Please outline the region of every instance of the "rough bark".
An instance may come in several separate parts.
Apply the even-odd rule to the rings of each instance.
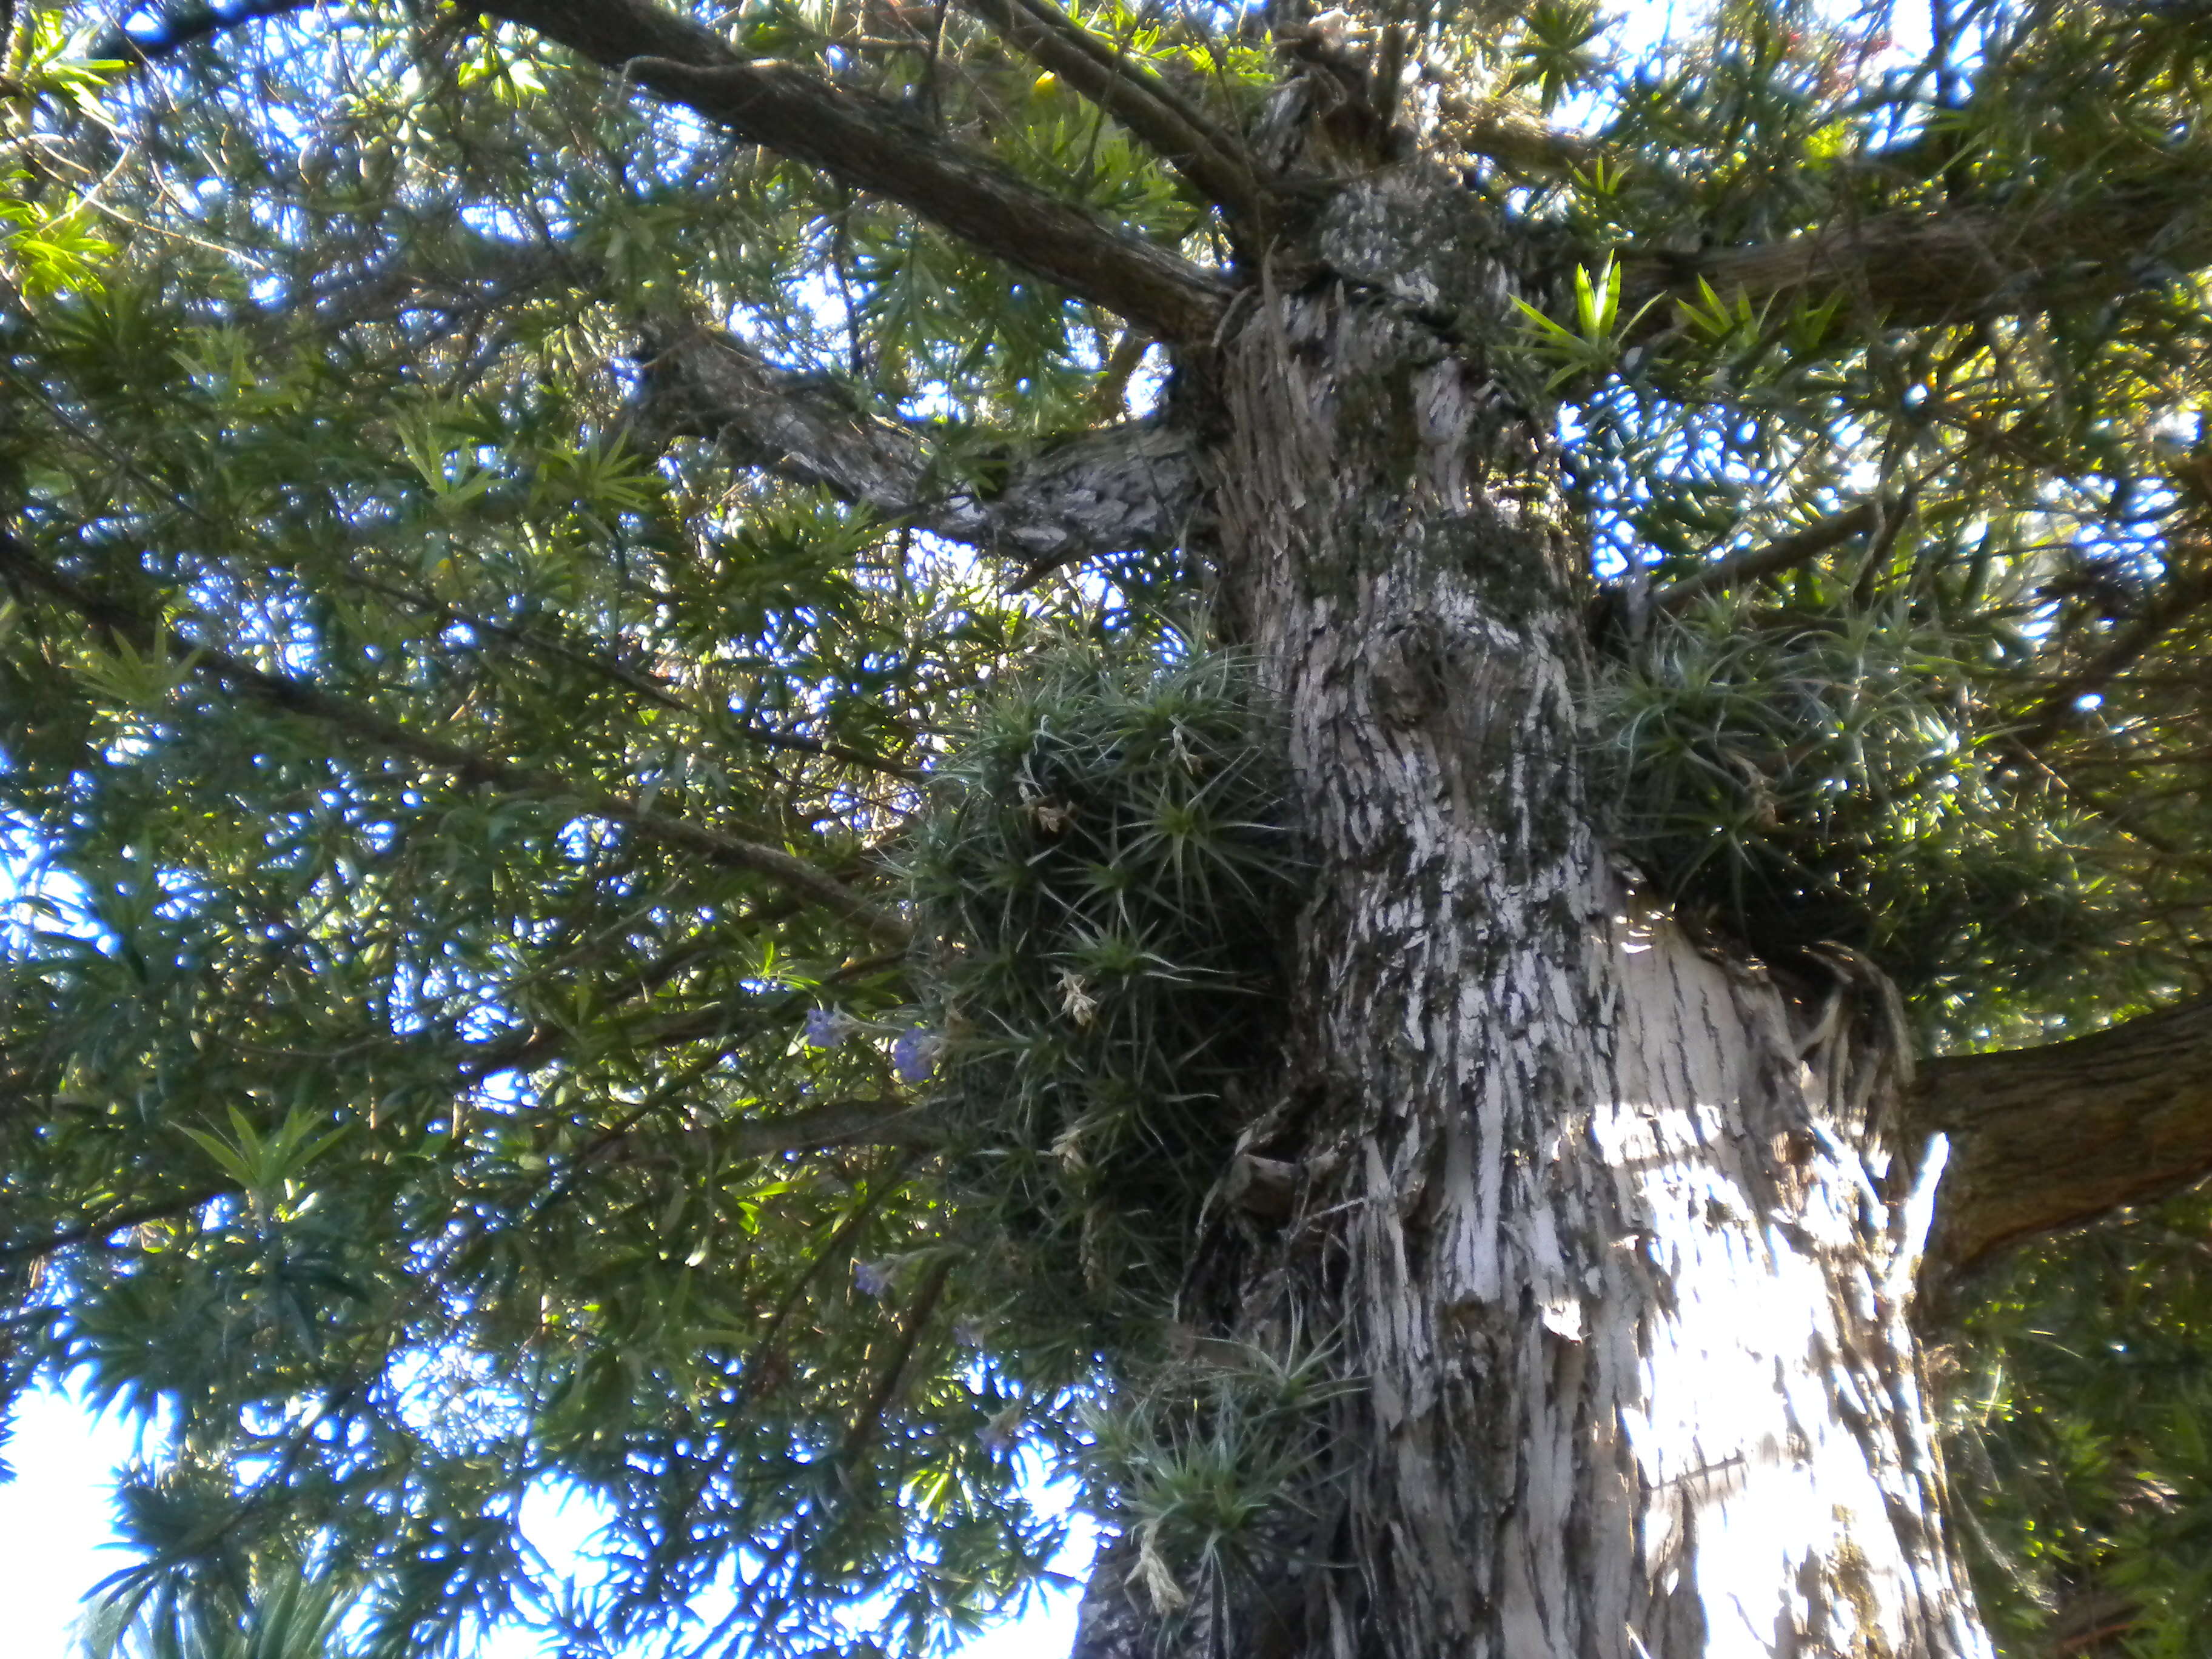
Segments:
[[[1796,995],[1759,971],[1711,960],[1638,903],[1606,859],[1583,804],[1577,582],[1540,436],[1499,368],[1463,342],[1507,337],[1510,274],[1486,227],[1411,170],[1356,187],[1322,228],[1314,260],[1340,279],[1261,296],[1227,336],[1211,376],[1220,437],[1210,454],[1224,610],[1279,679],[1318,895],[1298,921],[1280,1078],[1242,1151],[1300,1170],[1287,1220],[1223,1219],[1201,1249],[1184,1311],[1202,1334],[1282,1348],[1296,1333],[1334,1333],[1347,1393],[1322,1435],[1327,1467],[1279,1515],[1280,1579],[1214,1583],[1187,1567],[1173,1620],[1133,1541],[1095,1577],[1078,1654],[1175,1653],[1681,1659],[1695,1655],[1972,1656],[1988,1652],[1951,1554],[1910,1327],[1918,1205],[1887,1139],[1906,1062],[1887,998],[1851,973]]]
[[[775,368],[721,331],[690,327],[659,343],[648,364],[645,421],[658,434],[716,437],[738,465],[765,466],[868,507],[888,522],[906,523],[1023,564],[1029,577],[1085,557],[1175,544],[1191,529],[1199,502],[1195,459],[1187,434],[1158,420],[1130,422],[1086,433],[1058,444],[1034,445],[989,459],[999,476],[990,487],[961,477],[944,461],[945,432],[871,413],[835,385]]]
[[[2150,1201],[2212,1173],[2212,1000],[2200,1000],[2057,1045],[1937,1060],[1926,1066],[1915,1092],[1911,1123],[1917,1133],[1944,1135],[1949,1150],[1928,1252],[1930,1276],[1939,1281],[1972,1270],[2023,1238],[2084,1223],[2122,1206]]]

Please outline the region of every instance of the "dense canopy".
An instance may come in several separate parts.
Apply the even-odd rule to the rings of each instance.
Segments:
[[[1620,862],[1719,951],[1871,962],[1930,1056],[2076,1033],[2204,990],[2212,719],[2210,9],[2193,0],[1937,0],[1922,15],[1731,0],[1650,46],[1571,0],[1310,9],[988,0],[173,3],[0,7],[0,850],[14,886],[0,991],[0,1396],[70,1374],[158,1427],[122,1507],[137,1557],[115,1589],[157,1620],[232,1619],[290,1564],[362,1579],[375,1651],[466,1653],[486,1621],[519,1613],[586,1654],[647,1638],[702,1652],[944,1651],[1040,1578],[1064,1531],[1036,1477],[1062,1464],[1155,1565],[1241,1560],[1312,1452],[1302,1413],[1360,1380],[1316,1329],[1290,1354],[1209,1352],[1177,1305],[1188,1238],[1224,1206],[1266,1213],[1267,1160],[1231,1162],[1286,921],[1307,894],[1263,682],[1217,591],[1199,416],[1208,353],[1254,297],[1310,284],[1384,292],[1392,275],[1279,258],[1348,179],[1443,169],[1522,279],[1489,394],[1547,431],[1589,628],[1581,731]],[[1947,1309],[1953,1453],[1987,1610],[2017,1653],[2184,1653],[2212,1611],[2212,1462],[2197,1419],[2212,1366],[2203,1200],[2142,1209],[2212,1166],[2212,1111],[2196,1096],[2146,1170],[1960,1219]],[[607,1507],[605,1577],[565,1583],[517,1530],[526,1494],[574,1485]],[[2118,1219],[1990,1268],[2003,1247],[2119,1204]],[[1474,303],[1431,282],[1422,313],[1446,330]],[[1373,422],[1419,428],[1419,401],[1377,392]]]

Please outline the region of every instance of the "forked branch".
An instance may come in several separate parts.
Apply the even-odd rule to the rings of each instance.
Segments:
[[[1176,341],[1206,337],[1225,305],[1228,291],[1218,277],[1171,252],[1037,189],[975,148],[956,142],[884,100],[842,88],[787,64],[741,59],[722,37],[646,0],[499,0],[483,9],[527,27],[734,133],[860,190],[878,193],[963,241]]]
[[[1116,424],[1056,444],[988,458],[994,480],[986,486],[939,453],[950,434],[870,413],[836,386],[773,368],[732,336],[717,330],[687,327],[662,344],[647,362],[643,423],[656,434],[717,438],[738,464],[763,466],[865,507],[887,522],[908,524],[1021,563],[1025,580],[1079,558],[1176,544],[1196,508],[1200,493],[1195,459],[1182,432],[1155,421]]]

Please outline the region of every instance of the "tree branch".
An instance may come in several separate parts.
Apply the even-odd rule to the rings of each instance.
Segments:
[[[1924,1062],[1914,1087],[1907,1120],[1916,1133],[1943,1132],[1952,1142],[1927,1251],[1927,1263],[1942,1277],[1968,1272],[2020,1240],[2087,1222],[2118,1207],[2156,1200],[2212,1172],[2212,997],[2204,997],[2078,1039],[2017,1050]]]
[[[1486,100],[1474,103],[1448,95],[1439,104],[1443,133],[1464,152],[1492,161],[1511,173],[1524,175],[1569,174],[1608,156],[1603,146],[1584,136],[1547,125],[1534,112],[1505,100]]]
[[[902,1397],[910,1379],[909,1370],[918,1343],[937,1310],[950,1277],[951,1261],[943,1258],[930,1266],[912,1299],[886,1363],[860,1413],[848,1428],[838,1454],[840,1465],[848,1465],[870,1445],[879,1430],[884,1416]]]
[[[993,25],[1003,39],[1102,109],[1173,165],[1205,198],[1224,210],[1232,220],[1249,224],[1258,220],[1264,191],[1245,158],[1242,142],[1187,104],[1152,72],[1091,34],[1048,0],[960,0],[964,9]]]
[[[202,0],[180,0],[165,6],[142,5],[126,9],[125,15],[143,15],[150,10],[155,14],[156,26],[151,32],[135,33],[119,25],[94,42],[88,55],[90,59],[147,65],[166,58],[211,35],[252,22],[301,10],[320,0],[236,0],[221,10]]]
[[[787,64],[741,60],[722,37],[644,0],[496,0],[485,12],[516,22],[744,137],[858,188],[878,192],[973,246],[1174,340],[1200,339],[1211,333],[1228,294],[1218,278],[1177,256],[1043,192],[1006,170],[985,153],[948,138],[887,102],[842,88]]]
[[[811,1151],[856,1145],[927,1148],[943,1145],[946,1133],[943,1123],[912,1101],[858,1098],[830,1102],[774,1117],[744,1121],[723,1126],[714,1132],[717,1150],[736,1157],[769,1156],[787,1152]]]
[[[2022,724],[2009,735],[2023,750],[2039,750],[2079,719],[2079,700],[2107,686],[2169,632],[2212,601],[2212,580],[2200,577],[2174,580],[2112,638],[2105,648],[2073,673],[2060,678]]]
[[[1725,300],[1843,293],[1885,314],[1891,325],[1910,326],[2028,312],[2159,285],[2212,260],[2212,216],[2204,213],[2197,181],[2177,177],[2109,191],[2094,201],[2033,206],[2020,213],[1972,206],[1936,212],[1898,212],[1781,241],[1689,254],[1631,252],[1625,257],[1624,285],[1640,300],[1672,294],[1692,298],[1702,278]]]
[[[602,645],[579,646],[459,609],[430,593],[389,583],[349,568],[340,569],[338,580],[440,618],[446,624],[458,623],[483,637],[499,640],[524,652],[540,653],[592,672],[669,711],[696,716],[695,707],[671,690],[661,677],[623,663]],[[732,720],[714,720],[713,730],[769,750],[809,755],[910,781],[920,781],[928,775],[921,769],[900,765],[881,754]]]
[[[765,843],[649,811],[626,797],[580,787],[554,775],[515,767],[423,735],[298,678],[261,669],[220,649],[162,634],[127,609],[91,593],[37,558],[12,536],[0,532],[0,573],[64,603],[103,631],[143,653],[159,648],[187,671],[272,707],[331,726],[362,741],[453,772],[466,781],[517,793],[568,799],[580,814],[622,823],[653,841],[699,854],[712,862],[760,875],[856,924],[878,940],[902,946],[911,936],[904,921],[797,856]]]
[[[854,1099],[830,1102],[773,1118],[745,1121],[721,1127],[717,1134],[717,1150],[732,1158],[764,1157],[859,1145],[915,1148],[941,1145],[943,1127],[912,1102]],[[31,1240],[0,1244],[0,1263],[40,1258],[154,1221],[179,1217],[239,1189],[226,1184],[198,1187],[168,1197],[106,1211],[96,1218]]]
[[[30,1242],[0,1245],[0,1263],[42,1258],[70,1248],[151,1222],[182,1215],[233,1190],[224,1186],[198,1188],[164,1198],[107,1211],[95,1218]]]
[[[953,479],[933,455],[944,436],[873,414],[819,379],[775,369],[726,332],[688,329],[656,352],[647,364],[643,424],[658,434],[716,437],[739,464],[765,466],[867,507],[888,521],[905,523],[1024,563],[1025,581],[1079,558],[1175,544],[1200,501],[1196,461],[1182,433],[1153,420],[1120,424],[1011,457],[995,494]]]
[[[1683,580],[1660,589],[1650,597],[1650,608],[1656,614],[1677,614],[1704,596],[1796,568],[1853,537],[1872,531],[1881,521],[1879,504],[1868,500],[1777,541],[1718,560]]]

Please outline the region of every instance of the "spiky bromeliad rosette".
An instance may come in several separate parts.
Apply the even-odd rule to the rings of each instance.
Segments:
[[[1282,821],[1279,736],[1261,710],[1250,665],[1232,654],[1185,650],[1105,660],[1070,648],[1048,653],[1015,684],[990,698],[938,781],[912,865],[932,1027],[941,1035],[930,1092],[951,1134],[951,1187],[1006,1297],[1047,1317],[1144,1317],[1164,1306],[1183,1237],[1223,1165],[1243,1113],[1234,1081],[1252,1059],[1252,1016],[1275,981],[1277,945],[1296,865]]]

